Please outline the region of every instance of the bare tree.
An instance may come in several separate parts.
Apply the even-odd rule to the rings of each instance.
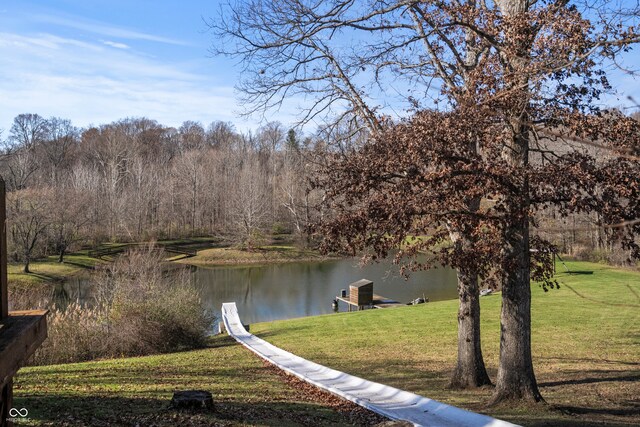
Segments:
[[[202,148],[205,143],[206,139],[206,134],[204,129],[199,122],[189,121],[185,121],[179,129],[180,136],[181,142],[181,149],[185,150],[196,149]]]
[[[177,180],[175,185],[179,192],[178,196],[185,196],[186,200],[183,204],[188,214],[188,222],[190,226],[190,234],[195,235],[197,225],[198,212],[201,207],[199,203],[205,179],[204,172],[204,157],[202,151],[193,149],[182,153],[174,163],[174,175]]]
[[[208,144],[217,149],[227,149],[233,146],[238,137],[233,124],[227,122],[217,121],[211,123],[208,128],[206,138]]]
[[[47,207],[49,210],[48,233],[50,242],[58,254],[58,262],[62,263],[67,252],[71,246],[82,238],[81,229],[91,220],[90,211],[90,198],[89,194],[85,192],[67,184],[54,187],[45,195],[49,197],[47,201]]]
[[[6,144],[6,152],[7,156],[3,159],[8,170],[8,178],[9,190],[15,189],[20,190],[26,188],[29,182],[40,166],[35,154],[37,148],[46,138],[48,130],[48,126],[47,121],[37,114],[21,114],[15,117]]]
[[[40,165],[33,150],[25,149],[16,149],[8,154],[3,160],[4,165],[7,171],[7,182],[10,190],[19,190],[26,189],[29,185],[32,179],[40,167]]]
[[[19,148],[34,149],[39,144],[46,139],[48,131],[48,124],[46,120],[37,114],[19,114],[14,119],[7,142],[9,150],[14,150]]]
[[[47,175],[46,179],[50,179],[54,185],[58,182],[59,176],[63,171],[65,167],[68,167],[72,161],[72,157],[71,153],[74,147],[79,141],[79,130],[73,126],[70,120],[55,117],[51,117],[47,122],[46,131],[46,135],[38,146],[43,158],[41,162],[47,170]]]
[[[49,224],[48,190],[41,190],[27,189],[9,193],[7,202],[8,212],[8,218],[11,241],[18,256],[24,265],[23,271],[30,274],[30,264],[33,258],[38,245],[42,243],[42,239]]]
[[[270,213],[270,206],[268,194],[268,185],[262,178],[261,166],[257,155],[254,154],[245,158],[242,162],[238,171],[234,189],[231,195],[231,214],[235,227],[242,242],[251,250],[256,244],[256,235],[264,228]]]
[[[133,151],[131,141],[127,134],[126,124],[120,123],[109,125],[103,125],[99,129],[95,128],[87,130],[83,133],[82,142],[88,152],[88,159],[99,172],[101,176],[101,190],[102,198],[100,206],[103,211],[100,216],[106,221],[110,238],[115,240],[120,217],[119,213],[123,211],[125,201],[122,190],[128,177],[127,166]]]

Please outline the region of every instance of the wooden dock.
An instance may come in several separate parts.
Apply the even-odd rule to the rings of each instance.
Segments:
[[[365,305],[359,305],[351,301],[348,297],[344,298],[340,296],[335,296],[336,300],[341,301],[347,304],[348,310],[349,312],[353,311],[357,311],[366,309],[381,308],[387,308],[403,306],[405,305],[395,300],[375,294],[374,293],[372,303]]]

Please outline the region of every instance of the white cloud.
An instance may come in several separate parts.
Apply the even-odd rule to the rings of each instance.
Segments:
[[[105,123],[125,117],[144,116],[154,119],[165,125],[176,126],[186,120],[198,120],[206,123],[214,120],[237,121],[235,113],[238,109],[231,86],[184,64],[168,64],[123,48],[111,49],[105,46],[117,47],[107,41],[92,43],[46,34],[24,36],[10,33],[0,33],[0,57],[4,59],[0,72],[0,127],[8,131],[15,116],[21,113],[37,113],[43,116],[58,116],[71,119],[78,126]]]
[[[108,41],[102,41],[103,44],[114,48],[121,49],[131,49],[129,48],[131,47],[126,44],[117,42],[110,41],[106,40]]]
[[[33,19],[38,22],[52,24],[83,31],[108,37],[112,37],[133,40],[142,40],[168,44],[177,45],[189,45],[186,42],[170,38],[122,28],[94,21],[90,21],[85,19],[73,19],[50,15],[36,15]]]

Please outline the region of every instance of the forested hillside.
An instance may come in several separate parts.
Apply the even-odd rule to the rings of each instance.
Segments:
[[[278,123],[269,123],[253,132],[239,133],[231,123],[215,122],[206,127],[197,122],[185,122],[177,130],[145,118],[130,118],[80,130],[68,120],[57,118],[44,118],[36,114],[21,114],[15,118],[13,125],[5,135],[0,170],[9,191],[10,245],[14,260],[41,254],[45,251],[59,253],[78,245],[93,245],[106,241],[131,241],[203,235],[232,235],[236,241],[247,242],[263,233],[278,232],[303,233],[311,211],[308,207],[312,201],[306,189],[311,165],[304,159],[317,143],[317,138],[302,137]]]

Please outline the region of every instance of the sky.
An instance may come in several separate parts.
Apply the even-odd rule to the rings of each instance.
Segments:
[[[6,137],[14,117],[22,113],[36,113],[47,118],[53,116],[71,119],[75,126],[99,125],[127,117],[147,117],[165,125],[177,127],[186,120],[201,121],[205,126],[214,120],[233,121],[238,129],[256,127],[261,118],[247,120],[238,117],[239,108],[234,90],[239,69],[230,60],[213,56],[208,52],[213,39],[202,19],[214,16],[219,8],[217,1],[193,0],[184,1],[112,0],[56,0],[50,1],[0,0],[0,127]],[[273,118],[286,123],[289,117],[282,111],[273,113]]]
[[[215,120],[232,121],[240,131],[255,128],[265,120],[260,117],[241,118],[234,86],[238,80],[240,68],[230,60],[210,55],[209,48],[214,41],[203,20],[216,16],[219,6],[218,0],[125,0],[0,0],[0,128],[6,137],[14,117],[22,113],[36,113],[47,118],[53,116],[70,119],[77,126],[99,125],[127,117],[148,117],[164,125],[177,127],[186,120],[201,121],[205,126]],[[640,103],[640,81],[622,73],[616,73],[613,82],[620,90],[620,94],[607,97],[604,103],[621,108],[630,104],[625,97],[630,94]],[[266,120],[278,120],[285,124],[293,122],[297,105],[293,103],[267,115]],[[640,54],[631,55],[631,65],[640,65]]]

